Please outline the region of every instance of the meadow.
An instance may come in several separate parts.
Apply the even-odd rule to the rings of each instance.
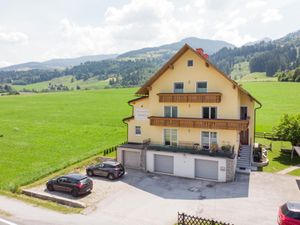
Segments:
[[[57,170],[79,161],[99,152],[107,148],[121,143],[126,140],[126,126],[121,119],[129,115],[131,110],[127,103],[128,99],[132,98],[134,89],[126,89],[110,90],[109,89],[98,91],[82,91],[36,94],[26,94],[18,96],[0,96],[0,189],[9,190],[15,190],[18,186],[26,184]]]
[[[31,94],[22,94],[18,96],[0,96],[0,189],[7,190],[14,190],[18,187],[32,182],[62,168],[101,152],[102,150],[126,141],[126,125],[122,122],[123,118],[131,115],[131,109],[126,102],[133,98],[136,88],[128,88],[126,89],[107,89],[88,91],[77,91]],[[282,113],[299,113],[300,83],[260,82],[245,82],[242,86],[263,103],[263,107],[257,111],[257,131],[272,132],[272,127],[278,123]],[[270,155],[272,161],[265,171],[274,172],[290,165],[286,158],[280,158],[280,143],[276,143],[274,151]]]

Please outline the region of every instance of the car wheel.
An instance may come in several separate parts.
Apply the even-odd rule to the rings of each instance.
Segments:
[[[94,176],[93,171],[89,170],[87,171],[87,175],[91,177],[92,176]]]
[[[108,175],[108,179],[110,180],[114,180],[115,178],[115,176],[111,173],[109,174]]]
[[[50,191],[54,191],[54,189],[53,185],[48,184],[47,186],[47,190]]]
[[[73,189],[71,193],[72,196],[74,197],[78,197],[79,193],[78,195],[78,190],[77,189]]]

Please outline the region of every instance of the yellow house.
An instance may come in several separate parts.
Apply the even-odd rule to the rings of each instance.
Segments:
[[[251,166],[252,145],[254,141],[255,123],[255,102],[261,107],[260,103],[238,84],[223,73],[211,63],[201,49],[195,50],[186,44],[152,77],[136,93],[139,97],[128,102],[133,108],[133,116],[123,119],[128,125],[128,143],[118,147],[117,156],[118,161],[128,167],[142,169],[146,171],[185,177],[206,179],[224,182],[233,180],[236,170],[249,171]]]

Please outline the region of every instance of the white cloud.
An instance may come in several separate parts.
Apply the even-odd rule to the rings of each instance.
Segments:
[[[276,21],[278,21],[282,19],[283,17],[280,13],[278,9],[272,8],[273,9],[269,9],[265,11],[262,15],[262,22],[265,23]]]
[[[17,43],[22,44],[26,44],[28,41],[28,37],[25,33],[19,32],[12,32],[1,30],[0,31],[0,42]]]
[[[263,6],[267,4],[267,2],[260,0],[253,0],[255,1],[250,1],[246,4],[246,8],[258,8]]]
[[[12,65],[12,63],[5,61],[0,61],[0,68],[10,66],[8,65]]]

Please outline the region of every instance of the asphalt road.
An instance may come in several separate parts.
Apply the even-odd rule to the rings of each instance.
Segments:
[[[296,182],[298,177],[258,172],[253,172],[250,176],[244,175],[239,175],[236,181],[231,183],[218,183],[188,179],[159,175],[155,175],[129,170],[127,175],[121,180],[114,182],[118,186],[118,190],[111,192],[108,191],[106,196],[98,202],[94,203],[81,214],[64,214],[26,204],[17,200],[0,196],[0,209],[12,215],[8,219],[20,225],[63,225],[67,224],[78,225],[86,224],[93,225],[105,225],[109,224],[120,225],[169,225],[176,223],[177,212],[184,212],[189,214],[218,220],[238,225],[251,225],[255,224],[268,225],[272,225],[276,224],[278,207],[288,200],[295,200],[300,201],[299,188]],[[111,182],[104,179],[97,179],[104,189],[107,181],[107,188],[111,187]]]

